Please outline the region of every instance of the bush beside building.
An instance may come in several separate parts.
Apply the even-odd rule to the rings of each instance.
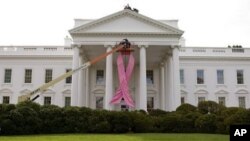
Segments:
[[[157,110],[151,110],[147,113],[144,111],[121,112],[116,111],[94,110],[83,107],[68,107],[62,108],[53,105],[45,106],[30,102],[26,102],[15,105],[11,104],[0,104],[0,135],[36,134],[72,133],[126,133],[130,132],[137,133],[153,132],[170,133],[221,133],[225,134],[229,133],[229,126],[233,124],[250,124],[250,109],[245,109],[233,107],[226,108],[212,101],[206,101],[198,104],[198,107],[188,104],[184,104],[178,107],[176,111],[168,112],[156,109]]]

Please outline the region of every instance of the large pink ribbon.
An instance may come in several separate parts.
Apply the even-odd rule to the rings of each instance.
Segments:
[[[115,94],[110,103],[113,104],[117,104],[121,102],[122,98],[123,98],[127,106],[128,105],[130,107],[134,107],[134,103],[129,92],[129,90],[128,83],[131,77],[132,72],[134,67],[134,56],[131,54],[130,53],[129,59],[128,66],[127,64],[126,73],[125,70],[123,59],[122,52],[120,55],[119,53],[117,60],[117,64],[119,80],[120,84],[118,89],[116,90]]]

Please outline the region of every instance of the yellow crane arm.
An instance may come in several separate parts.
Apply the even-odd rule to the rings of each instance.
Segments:
[[[30,97],[35,94],[40,92],[44,92],[45,91],[50,87],[61,81],[82,69],[85,69],[101,60],[105,58],[109,55],[117,51],[122,49],[124,46],[125,45],[121,44],[119,45],[111,50],[111,51],[105,53],[97,57],[90,61],[85,63],[81,66],[80,67],[66,73],[45,84],[41,86],[29,93],[25,95],[19,96],[18,98],[18,102],[27,101],[25,100],[30,100]],[[33,101],[37,99],[40,95],[38,93],[38,95],[31,99]]]

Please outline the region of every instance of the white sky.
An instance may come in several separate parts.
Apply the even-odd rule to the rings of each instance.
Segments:
[[[186,46],[226,47],[228,45],[241,45],[244,47],[250,47],[250,0],[0,0],[0,45],[63,45],[64,41],[63,38],[68,34],[68,30],[73,27],[75,18],[92,19],[97,19],[122,10],[127,3],[132,7],[139,9],[140,13],[154,19],[179,19],[179,28],[185,31],[184,36],[186,40]]]

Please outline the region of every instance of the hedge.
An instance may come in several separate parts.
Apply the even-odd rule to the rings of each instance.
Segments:
[[[39,134],[70,133],[126,133],[130,132],[137,133],[155,132],[168,133],[186,133],[190,132],[205,133],[219,133],[228,134],[230,125],[235,124],[250,124],[250,110],[241,108],[231,107],[227,108],[211,101],[200,102],[197,107],[189,104],[184,104],[178,107],[176,111],[168,112],[157,109],[148,111],[148,113],[142,110],[129,112],[123,111],[92,110],[92,109],[84,107],[68,107],[62,108],[54,105],[44,106],[31,102],[24,102],[16,105],[10,104],[0,104],[0,135]]]

